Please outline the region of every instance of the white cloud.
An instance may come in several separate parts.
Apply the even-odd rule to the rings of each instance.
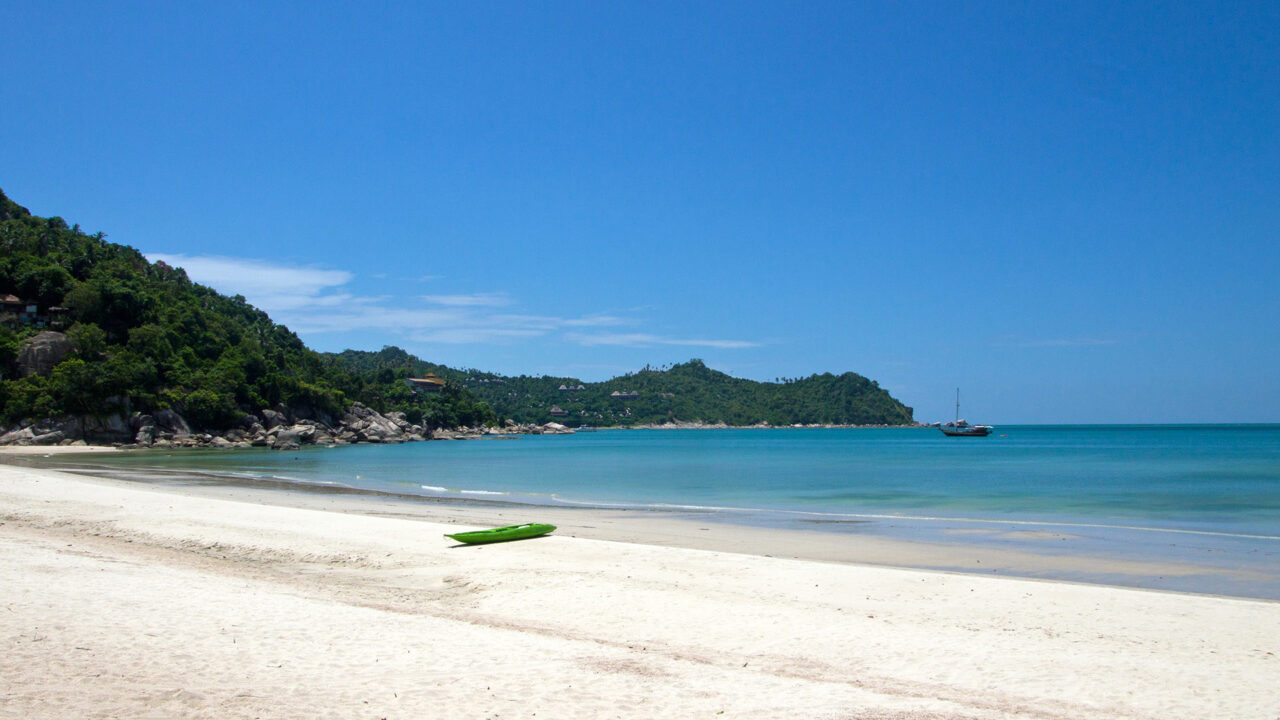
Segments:
[[[586,346],[607,345],[634,347],[645,347],[655,345],[706,347],[726,349],[735,349],[757,347],[762,343],[747,341],[692,338],[686,339],[664,337],[645,333],[601,333],[597,334],[567,333],[566,338],[575,343]]]
[[[147,256],[149,260],[184,268],[191,279],[229,295],[240,294],[268,313],[293,310],[318,304],[331,306],[350,301],[350,296],[339,294],[321,294],[326,290],[344,285],[354,279],[354,275],[347,271],[277,265],[265,261],[214,256],[195,256],[154,253]]]
[[[430,295],[421,297],[424,301],[432,304],[461,307],[501,307],[511,304],[510,298],[502,293],[477,293],[475,294],[441,295]]]
[[[446,328],[415,333],[410,336],[412,340],[421,342],[447,344],[506,344],[516,341],[545,335],[546,331],[495,327],[459,327],[455,328]]]
[[[599,314],[573,319],[565,320],[564,325],[571,327],[594,327],[631,324],[633,321],[614,316]]]
[[[356,278],[348,271],[282,265],[260,260],[210,256],[152,253],[147,258],[184,268],[192,280],[227,294],[238,294],[302,336],[374,330],[415,342],[451,344],[507,344],[560,333],[566,341],[584,345],[608,345],[638,347],[661,345],[725,348],[755,348],[759,343],[735,340],[679,339],[643,333],[582,333],[567,330],[574,328],[597,328],[634,324],[638,321],[604,313],[565,317],[494,311],[517,304],[506,292],[420,295],[415,304],[400,303],[390,296],[357,296],[344,288]]]

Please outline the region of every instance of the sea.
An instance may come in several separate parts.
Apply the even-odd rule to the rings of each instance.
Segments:
[[[1074,425],[1066,426],[1003,426],[986,438],[950,438],[931,428],[831,428],[607,430],[569,435],[492,437],[477,440],[307,448],[298,451],[242,450],[146,451],[90,459],[98,468],[297,488],[337,488],[398,496],[410,502],[421,498],[643,510],[730,524],[801,529],[929,543],[964,542],[1047,556],[1067,553],[1101,560],[1189,566],[1196,570],[1137,580],[1107,571],[1046,573],[1055,578],[1280,600],[1280,425]],[[1070,543],[1045,542],[1070,537]]]

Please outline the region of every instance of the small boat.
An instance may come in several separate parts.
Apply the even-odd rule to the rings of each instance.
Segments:
[[[939,426],[944,435],[951,437],[987,437],[992,431],[994,426],[984,425],[972,425],[959,417],[959,390],[957,387],[956,396],[956,420]]]
[[[446,537],[465,544],[479,544],[510,541],[535,537],[547,534],[555,530],[556,526],[548,524],[528,523],[524,524],[474,531],[463,532],[451,534],[445,534]]]
[[[939,426],[939,428],[945,435],[953,437],[984,437],[990,434],[992,430],[992,426],[982,425],[972,425],[963,420],[959,420],[953,423],[947,423]]]

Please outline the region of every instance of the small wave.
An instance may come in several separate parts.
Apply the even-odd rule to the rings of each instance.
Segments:
[[[424,490],[436,492],[449,492],[450,490],[444,487],[427,485],[420,485],[420,488]]]
[[[1267,540],[1280,540],[1280,536],[1207,530],[1098,523],[1086,523],[1045,520],[1021,520],[997,518],[974,518],[946,516],[857,513],[828,513],[809,511],[783,511],[775,511],[787,514],[842,518],[881,520],[907,520],[927,522],[949,522],[999,525],[1124,530],[1144,532],[1181,534]]]
[[[463,494],[480,495],[489,495],[498,496],[507,495],[510,493],[497,491],[475,490],[459,490],[457,491]]]

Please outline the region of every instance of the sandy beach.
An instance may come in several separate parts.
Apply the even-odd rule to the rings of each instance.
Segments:
[[[0,718],[430,718],[1260,718],[1280,717],[1280,603],[891,568],[712,549],[681,537],[720,529],[613,531],[636,534],[634,543],[584,537],[572,527],[538,540],[479,547],[456,547],[442,533],[522,519],[507,509],[451,507],[434,520],[348,496],[296,496],[290,507],[272,502],[270,494],[129,483],[0,464],[0,587],[5,588],[0,625],[9,649],[0,660]],[[613,522],[602,513],[578,524]]]

